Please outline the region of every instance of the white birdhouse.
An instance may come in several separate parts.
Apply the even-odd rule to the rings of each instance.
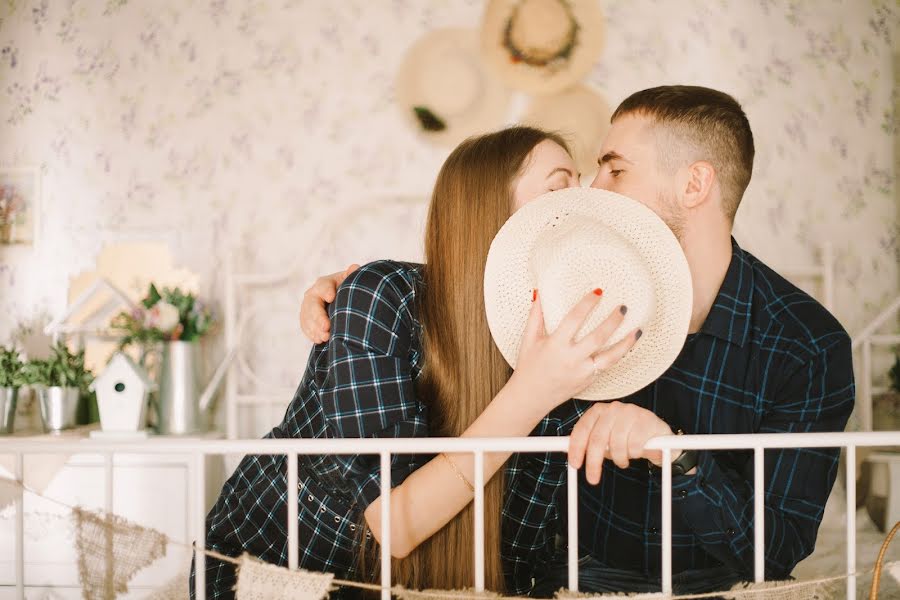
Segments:
[[[138,365],[126,354],[117,351],[113,356],[102,373],[90,384],[90,389],[96,392],[102,432],[136,432],[144,429],[144,417],[148,394],[154,385],[144,369]]]

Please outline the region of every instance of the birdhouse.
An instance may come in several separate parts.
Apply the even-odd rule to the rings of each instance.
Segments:
[[[144,428],[144,417],[148,394],[154,385],[145,370],[134,362],[130,357],[121,352],[116,352],[103,371],[90,385],[90,389],[96,392],[101,424],[102,432],[136,432]]]

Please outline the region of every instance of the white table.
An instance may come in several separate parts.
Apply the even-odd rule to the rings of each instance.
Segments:
[[[194,498],[191,455],[163,454],[148,455],[116,454],[113,460],[113,512],[138,524],[161,531],[175,541],[188,544],[192,542],[197,516],[190,499]],[[27,492],[24,498],[25,516],[24,543],[26,598],[81,598],[73,527],[68,508]],[[67,504],[102,510],[105,503],[105,457],[97,454],[76,454],[68,457],[49,482],[43,494]],[[138,573],[131,582],[129,597],[143,597],[166,581],[185,572],[191,551],[170,543],[166,555]],[[12,505],[0,512],[0,599],[15,598],[15,513]],[[206,459],[206,482],[205,497],[208,508],[216,500],[225,476],[222,456],[211,456]],[[52,445],[54,436],[33,436],[22,439],[41,439]],[[223,434],[211,433],[196,437],[219,439]],[[152,436],[162,442],[169,436]],[[87,430],[75,433],[87,437]],[[26,457],[26,478],[29,465]]]

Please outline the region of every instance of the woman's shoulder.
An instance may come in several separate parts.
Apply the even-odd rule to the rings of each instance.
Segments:
[[[362,292],[377,298],[391,303],[408,304],[414,297],[417,290],[423,283],[423,265],[414,263],[384,259],[371,262],[363,265],[347,277],[338,288],[338,297],[358,292]]]
[[[338,288],[335,300],[328,308],[332,309],[330,316],[335,317],[341,314],[348,314],[378,316],[377,320],[386,324],[393,323],[396,317],[406,322],[409,328],[416,322],[415,298],[417,292],[424,283],[422,275],[423,268],[421,264],[389,260],[378,260],[364,265],[349,275]]]

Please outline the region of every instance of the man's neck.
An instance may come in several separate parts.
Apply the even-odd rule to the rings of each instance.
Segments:
[[[689,333],[696,333],[700,331],[715,301],[729,267],[732,257],[731,233],[727,235],[707,235],[691,236],[690,240],[684,240],[683,246],[692,277],[693,295],[693,305]]]

